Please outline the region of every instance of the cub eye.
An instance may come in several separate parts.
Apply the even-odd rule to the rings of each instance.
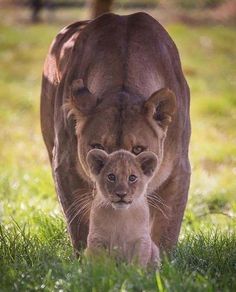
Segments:
[[[109,181],[114,182],[116,181],[116,179],[115,175],[111,173],[111,175],[110,173],[107,177]]]
[[[91,147],[95,149],[99,149],[104,150],[104,148],[101,144],[97,143],[93,144],[91,144]]]
[[[132,148],[132,152],[136,155],[137,155],[144,151],[146,149],[144,147],[140,146],[135,146]]]
[[[132,183],[137,181],[137,176],[133,175],[130,175],[129,178],[129,182],[133,182]]]

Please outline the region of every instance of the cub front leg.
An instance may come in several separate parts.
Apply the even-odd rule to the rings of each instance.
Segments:
[[[152,240],[151,247],[151,253],[150,262],[149,262],[152,267],[158,267],[159,269],[161,261],[160,260],[160,256],[159,249],[153,241]]]
[[[149,262],[151,255],[152,249],[152,245],[151,238],[149,237],[139,239],[135,244],[135,247],[132,262],[136,263],[139,265],[143,267],[146,267]]]
[[[87,243],[87,247],[85,252],[87,256],[96,256],[102,253],[102,251],[105,251],[106,246],[104,240],[100,237],[96,235],[90,235],[89,233]]]

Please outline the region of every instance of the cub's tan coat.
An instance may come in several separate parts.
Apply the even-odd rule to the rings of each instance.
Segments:
[[[108,155],[103,150],[91,150],[88,154],[87,158],[90,169],[96,188],[95,197],[93,201],[90,214],[89,233],[87,243],[87,250],[88,254],[98,254],[99,250],[105,248],[111,253],[114,253],[128,262],[136,262],[144,267],[148,264],[154,266],[158,266],[159,262],[159,250],[151,238],[150,233],[150,223],[149,208],[147,198],[147,186],[158,166],[158,159],[154,153],[148,152],[144,152],[136,156],[127,151],[120,150]],[[115,181],[108,180],[111,173]],[[134,178],[133,181],[129,181],[130,176]]]

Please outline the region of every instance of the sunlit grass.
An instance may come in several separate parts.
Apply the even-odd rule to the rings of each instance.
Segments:
[[[1,282],[1,291],[8,291],[12,289],[21,291],[25,290],[68,291],[184,291],[212,291],[225,289],[232,292],[236,286],[235,278],[236,244],[235,234],[215,232],[210,232],[206,234],[199,233],[185,236],[185,238],[170,258],[164,258],[160,274],[152,270],[145,271],[141,268],[117,262],[105,256],[98,258],[94,261],[87,260],[83,255],[78,259],[74,259],[68,239],[64,236],[65,232],[63,222],[59,217],[50,218],[36,214],[35,219],[40,225],[36,228],[37,232],[31,233],[28,225],[20,226],[16,223],[8,229],[0,225],[0,259],[2,263],[0,271],[4,276]]]
[[[235,134],[236,116],[236,45],[235,27],[190,27],[178,24],[166,26],[168,31],[176,42],[180,52],[184,71],[191,88],[191,105],[192,135],[190,153],[193,172],[188,207],[185,215],[181,237],[181,243],[171,259],[165,260],[160,274],[148,273],[137,268],[115,263],[107,259],[95,265],[83,258],[79,261],[74,258],[67,234],[65,224],[56,197],[45,147],[42,141],[39,124],[39,100],[42,65],[51,41],[63,24],[40,24],[33,26],[23,23],[13,26],[6,23],[0,24],[0,127],[1,131],[0,144],[0,217],[1,226],[0,235],[0,291],[56,290],[73,291],[144,291],[168,290],[175,291],[210,291],[235,290],[236,237],[228,231],[235,228],[236,198],[236,138]]]

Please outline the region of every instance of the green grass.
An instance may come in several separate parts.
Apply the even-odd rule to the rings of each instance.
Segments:
[[[169,259],[165,258],[159,274],[152,271],[144,271],[137,267],[115,262],[113,259],[103,258],[94,263],[82,256],[79,260],[75,259],[67,236],[65,223],[56,198],[46,151],[41,138],[39,123],[39,97],[42,66],[51,40],[68,19],[74,20],[76,12],[63,15],[63,24],[41,24],[33,26],[21,22],[17,23],[10,21],[12,11],[0,11],[0,125],[1,130],[0,145],[0,291],[33,291],[37,290],[54,291],[236,291],[236,233],[234,232],[236,220],[236,137],[235,133],[236,117],[236,45],[235,27],[212,26],[204,27],[190,27],[179,24],[168,25],[167,29],[175,41],[179,49],[185,74],[190,85],[192,94],[191,106],[192,134],[190,153],[193,172],[188,206],[185,215],[179,245]]]
[[[219,290],[232,291],[236,288],[235,272],[236,254],[236,234],[216,232],[193,234],[185,237],[170,259],[164,258],[160,273],[153,271],[146,271],[138,267],[117,262],[107,257],[98,258],[95,262],[89,261],[83,255],[78,261],[72,257],[72,250],[65,234],[64,222],[58,217],[47,217],[38,213],[37,218],[41,224],[36,233],[32,235],[28,226],[21,227],[16,223],[9,229],[0,227],[1,253],[0,258],[1,262],[0,271],[3,276],[1,282],[3,291],[8,291],[12,289],[18,291],[32,290],[61,291],[182,291],[190,290],[209,291]]]

